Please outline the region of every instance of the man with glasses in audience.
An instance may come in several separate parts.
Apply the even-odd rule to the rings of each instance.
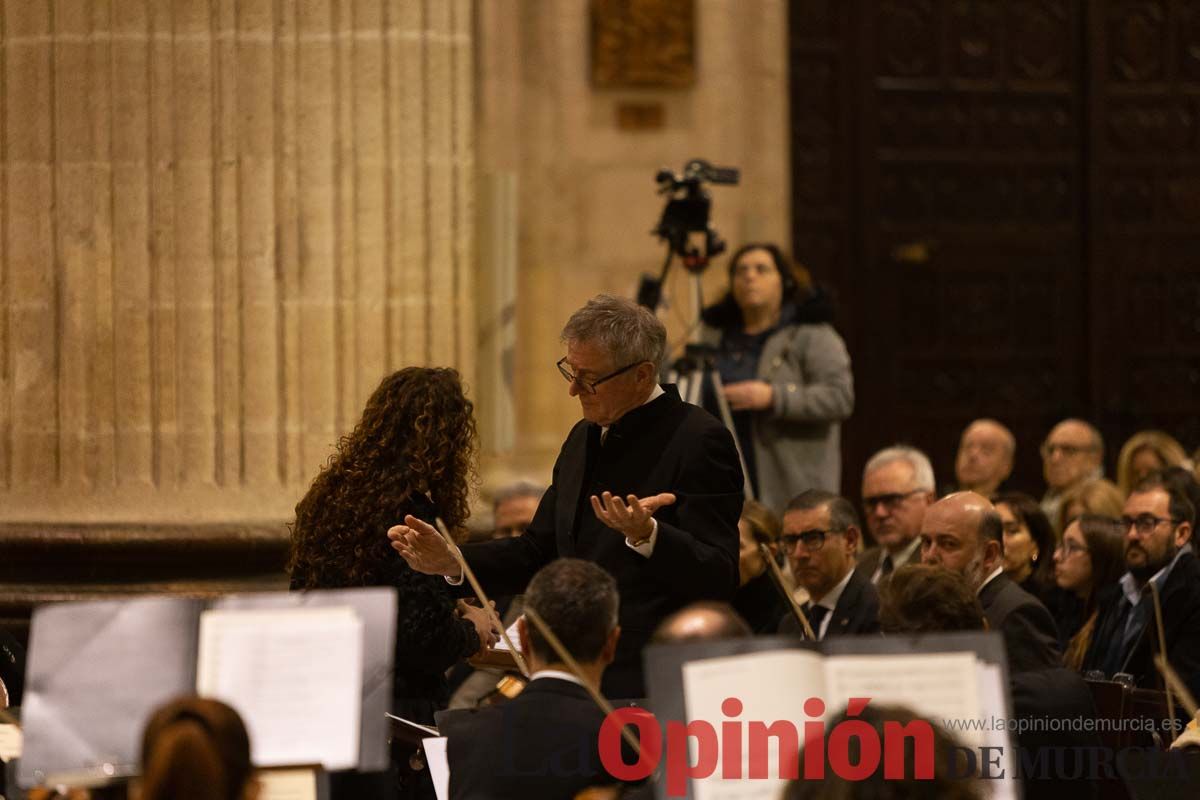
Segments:
[[[920,533],[922,563],[944,568],[962,575],[978,597],[991,629],[1001,632],[1005,641],[1010,673],[1044,669],[1061,664],[1057,629],[1053,617],[1040,601],[1006,576],[1002,566],[1002,519],[989,500],[973,492],[957,492],[931,505],[924,515]]]
[[[559,556],[592,560],[615,576],[621,598],[620,625],[623,632],[612,666],[605,672],[602,690],[610,697],[643,697],[641,651],[656,626],[670,613],[696,600],[731,600],[738,584],[738,522],[744,497],[744,479],[731,432],[704,410],[681,401],[673,386],[660,387],[657,378],[666,345],[666,329],[652,313],[630,301],[601,294],[573,314],[561,333],[567,354],[556,363],[571,396],[579,398],[583,419],[569,432],[553,470],[553,480],[523,536],[462,546],[464,556],[489,594],[519,594],[537,570]],[[394,547],[416,571],[444,575],[455,585],[462,580],[460,565],[429,522],[409,517],[388,531]]]
[[[1110,676],[1117,673],[1131,673],[1138,687],[1161,687],[1161,680],[1152,658],[1160,651],[1152,594],[1156,589],[1160,599],[1168,660],[1194,693],[1200,696],[1200,564],[1192,551],[1191,540],[1196,511],[1183,491],[1165,484],[1161,473],[1154,473],[1139,483],[1126,499],[1121,524],[1125,531],[1125,560],[1128,572],[1097,600],[1099,611],[1092,643],[1084,663],[1086,670],[1099,670]]]
[[[878,452],[869,459],[864,470],[862,490],[867,529],[877,546],[867,550],[859,561],[857,571],[876,585],[887,579],[895,568],[919,560],[919,533],[925,510],[936,498],[934,472],[928,457],[918,449],[903,445],[897,445]]]
[[[784,513],[781,542],[796,580],[808,592],[810,599],[803,609],[818,640],[840,635],[874,633],[879,630],[878,597],[875,587],[868,579],[854,570],[855,558],[861,539],[861,527],[853,505],[843,497],[826,491],[813,489],[804,492],[790,501]],[[801,627],[793,614],[789,613],[780,620],[779,633],[799,634]]]
[[[1056,425],[1041,446],[1040,450],[1043,461],[1043,474],[1048,488],[1040,504],[1050,522],[1057,527],[1063,495],[1076,486],[1094,478],[1102,477],[1103,454],[1104,448],[1102,436],[1094,426],[1080,419],[1067,419]]]

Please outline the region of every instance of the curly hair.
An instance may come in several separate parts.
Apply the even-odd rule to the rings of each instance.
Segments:
[[[395,556],[385,535],[388,526],[402,522],[401,511],[427,494],[451,530],[464,524],[469,514],[469,493],[478,481],[475,466],[477,435],[472,403],[464,396],[460,375],[454,369],[410,367],[387,376],[372,394],[354,431],[340,439],[336,450],[296,508],[288,568],[294,588],[375,585],[384,582],[385,567]]]

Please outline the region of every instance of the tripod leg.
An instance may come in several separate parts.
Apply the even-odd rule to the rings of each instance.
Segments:
[[[720,419],[733,436],[739,460],[744,476],[744,492],[747,499],[754,500],[755,498],[745,457],[737,437],[736,430],[732,420],[731,412],[723,390],[723,385],[719,373],[714,369],[708,369],[707,376],[712,384],[719,412]]]

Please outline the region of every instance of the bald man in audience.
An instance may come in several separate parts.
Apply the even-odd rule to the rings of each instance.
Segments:
[[[1011,673],[1051,667],[1060,663],[1061,657],[1057,644],[1058,634],[1053,618],[1043,604],[1004,575],[1002,567],[1002,521],[989,500],[973,492],[958,492],[931,505],[923,518],[920,536],[923,563],[939,566],[962,575],[977,594],[991,628],[1003,633]]]
[[[1067,419],[1056,425],[1041,446],[1044,477],[1048,488],[1040,504],[1048,519],[1055,525],[1059,519],[1063,495],[1088,480],[1102,476],[1104,448],[1102,436],[1094,426],[1080,419]]]
[[[955,473],[958,491],[973,491],[985,497],[992,497],[1012,473],[1016,446],[1015,438],[1009,429],[997,421],[985,418],[975,420],[964,429],[961,437],[955,465]]]
[[[737,638],[750,638],[753,634],[748,624],[729,604],[712,601],[704,601],[691,604],[665,618],[654,632],[651,642],[657,644],[715,640]]]
[[[936,500],[936,484],[931,462],[922,451],[907,445],[896,445],[877,452],[867,462],[862,483],[863,506],[867,529],[877,546],[862,552],[857,562],[856,571],[876,585],[886,580],[893,570],[909,562],[919,560],[919,532],[922,519],[929,504]]]

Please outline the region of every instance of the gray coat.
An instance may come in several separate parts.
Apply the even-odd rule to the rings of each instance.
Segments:
[[[786,325],[766,340],[758,365],[757,377],[773,386],[773,408],[756,413],[752,423],[759,501],[778,514],[791,498],[810,487],[839,493],[841,471],[840,422],[850,416],[854,407],[854,392],[850,358],[844,342],[832,326],[824,322]],[[720,340],[720,331],[705,326],[703,335],[706,342],[714,344]]]

